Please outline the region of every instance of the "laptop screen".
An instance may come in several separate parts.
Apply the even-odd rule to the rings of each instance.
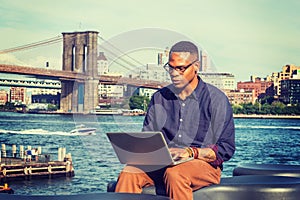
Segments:
[[[161,132],[110,132],[112,133],[107,133],[107,135],[117,156],[122,164],[143,165],[171,165],[178,164],[173,160],[168,147],[164,138]],[[184,160],[180,161],[184,163]]]

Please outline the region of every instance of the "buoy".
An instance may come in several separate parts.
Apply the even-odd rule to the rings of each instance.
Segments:
[[[13,189],[9,187],[7,183],[5,183],[4,186],[0,186],[0,193],[14,194],[14,193]]]

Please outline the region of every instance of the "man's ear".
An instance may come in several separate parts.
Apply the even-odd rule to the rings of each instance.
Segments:
[[[198,61],[194,63],[194,69],[196,73],[200,70],[200,61]]]

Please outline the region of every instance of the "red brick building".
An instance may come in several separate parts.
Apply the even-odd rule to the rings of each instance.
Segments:
[[[5,105],[8,101],[8,92],[4,90],[0,90],[0,105]]]
[[[237,89],[239,90],[250,91],[254,91],[254,98],[257,99],[260,94],[265,94],[270,87],[273,87],[273,82],[269,81],[262,80],[262,79],[258,77],[254,78],[251,77],[252,80],[250,81],[242,82],[238,82],[237,85]]]
[[[10,92],[10,102],[14,103],[13,102],[25,103],[26,93],[26,88],[20,87],[11,87]]]

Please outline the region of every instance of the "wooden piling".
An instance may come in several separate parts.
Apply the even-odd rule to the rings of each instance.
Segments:
[[[38,148],[38,155],[41,155],[42,153],[42,149],[40,145]]]
[[[63,160],[62,157],[62,148],[60,146],[58,149],[58,161],[62,161]]]
[[[13,145],[12,146],[12,157],[15,157],[13,158],[17,157],[17,148],[15,144]]]
[[[24,159],[24,146],[22,145],[20,145],[20,154],[19,155],[21,159]]]
[[[6,146],[7,145],[3,144],[1,146],[1,153],[2,157],[6,157]]]
[[[62,148],[62,154],[61,152],[62,160],[60,161],[64,161],[64,160],[66,156],[66,148]]]

